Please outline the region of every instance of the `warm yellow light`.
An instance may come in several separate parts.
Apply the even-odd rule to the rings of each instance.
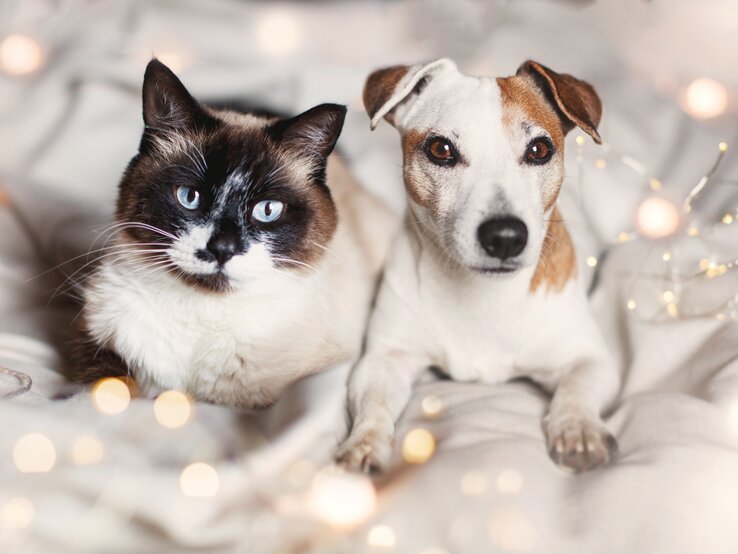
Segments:
[[[72,449],[72,461],[78,465],[90,465],[98,463],[103,459],[104,453],[104,446],[102,442],[94,437],[85,435],[79,437],[75,442]]]
[[[114,415],[122,412],[128,407],[131,398],[129,389],[125,383],[119,379],[115,378],[104,378],[96,383],[92,391],[93,402],[97,409],[102,412],[109,415]]]
[[[677,304],[671,303],[667,305],[667,311],[670,317],[675,318],[679,315]]]
[[[423,413],[426,417],[432,418],[438,416],[443,410],[443,404],[442,400],[438,397],[434,395],[427,395],[422,401],[421,405]]]
[[[606,160],[601,158],[600,158],[595,161],[595,166],[596,168],[601,170],[606,168],[607,164]]]
[[[501,494],[510,495],[515,495],[521,493],[523,486],[523,477],[516,469],[508,469],[501,472],[498,476],[496,482],[497,489]]]
[[[597,265],[598,261],[596,257],[592,256],[589,256],[586,260],[586,262],[589,267],[593,268]]]
[[[711,263],[709,259],[703,258],[699,260],[699,268],[703,271],[705,271],[710,267]]]
[[[727,143],[724,142],[720,142],[718,146],[720,152],[727,152],[728,148],[728,147]]]
[[[673,235],[678,231],[681,221],[681,217],[679,209],[672,201],[660,196],[650,196],[642,201],[637,210],[636,217],[636,225],[641,235],[649,239],[662,239]]]
[[[490,535],[494,544],[506,551],[519,552],[529,552],[534,550],[538,541],[537,531],[532,525],[518,510],[510,509],[504,509],[493,513],[490,523]]]
[[[216,470],[208,464],[204,463],[194,463],[184,468],[180,476],[180,486],[184,495],[190,497],[212,497],[217,494],[219,487],[219,479]]]
[[[637,306],[637,304],[635,300],[631,298],[627,300],[627,308],[630,310],[635,310]]]
[[[9,75],[18,76],[29,74],[38,70],[42,65],[44,56],[43,51],[39,43],[32,38],[21,34],[12,34],[4,38],[0,44],[0,69]]]
[[[23,497],[14,497],[7,502],[0,513],[0,529],[23,529],[28,527],[32,521],[35,513],[32,503],[27,499]]]
[[[392,528],[387,525],[376,525],[370,529],[367,535],[367,542],[371,547],[386,548],[391,548],[395,546],[396,542],[395,534]]]
[[[722,221],[725,224],[729,224],[733,223],[734,219],[732,215],[728,213],[723,216]]]
[[[41,473],[50,471],[54,466],[56,459],[56,451],[53,443],[48,437],[40,433],[30,433],[20,438],[15,444],[13,451],[13,459],[18,470],[24,473]]]
[[[257,23],[256,36],[258,46],[264,54],[274,57],[281,57],[289,55],[295,52],[302,41],[302,29],[298,19],[292,11],[282,7],[272,9],[266,12]]]
[[[721,114],[726,110],[728,103],[728,95],[725,86],[713,79],[702,77],[692,81],[687,88],[684,100],[684,106],[687,112],[695,118],[702,119],[714,117]]]
[[[314,479],[309,494],[309,506],[312,513],[321,520],[332,525],[340,527],[349,527],[357,525],[365,520],[373,513],[376,503],[376,494],[375,489],[370,479],[363,475],[343,472],[336,469],[321,471]]]
[[[577,145],[581,146],[584,145],[585,141],[585,139],[583,135],[577,135],[575,140]]]
[[[618,242],[623,243],[627,242],[631,239],[631,235],[627,232],[622,231],[618,235]]]
[[[675,297],[675,295],[672,291],[668,290],[664,292],[662,296],[664,301],[665,302],[669,303],[674,301]]]
[[[663,261],[667,262],[671,260],[671,252],[668,250],[667,250],[662,253],[662,257]]]
[[[689,236],[695,237],[699,236],[700,233],[699,228],[695,227],[696,226],[691,226],[690,228],[689,226],[688,232]]]
[[[182,392],[175,390],[170,390],[164,392],[158,396],[153,405],[154,413],[156,420],[164,427],[173,429],[181,427],[189,422],[192,412],[192,406],[187,396]]]
[[[658,191],[662,189],[663,187],[661,181],[655,178],[651,178],[649,181],[649,185],[652,190],[654,191]]]
[[[482,495],[487,491],[488,485],[488,481],[486,475],[479,471],[469,471],[463,475],[460,485],[463,494],[470,496],[478,496]]]
[[[419,464],[424,463],[433,455],[435,448],[435,440],[432,434],[427,430],[422,428],[418,428],[412,430],[406,434],[402,444],[402,454],[405,461],[409,463]]]

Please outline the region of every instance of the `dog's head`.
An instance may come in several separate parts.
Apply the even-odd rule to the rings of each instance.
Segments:
[[[451,60],[441,59],[430,63],[411,66],[396,66],[376,71],[368,77],[364,91],[364,102],[374,128],[383,117],[399,130],[402,138],[404,177],[411,209],[446,252],[464,266],[485,273],[511,273],[538,262],[547,227],[547,220],[555,205],[564,176],[564,135],[576,125],[597,142],[601,143],[597,128],[601,115],[601,101],[590,85],[569,75],[557,73],[533,61],[524,62],[514,76],[503,78],[472,77],[461,74]]]

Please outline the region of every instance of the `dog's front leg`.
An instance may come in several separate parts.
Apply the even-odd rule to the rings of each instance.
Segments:
[[[348,398],[349,408],[353,421],[352,429],[348,437],[336,452],[335,456],[338,463],[351,470],[369,472],[377,472],[385,468],[391,457],[393,438],[396,422],[410,399],[413,382],[421,371],[431,363],[429,361],[400,350],[368,352],[354,369],[349,383]]]
[[[598,360],[581,364],[563,376],[555,390],[548,412],[543,421],[543,425],[551,458],[558,464],[578,472],[585,471],[610,462],[617,455],[617,442],[601,420],[601,412],[617,391],[617,371],[608,361]]]

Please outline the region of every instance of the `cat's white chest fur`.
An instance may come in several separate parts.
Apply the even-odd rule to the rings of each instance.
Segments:
[[[158,387],[185,390],[198,397],[229,405],[251,407],[271,404],[285,386],[299,377],[343,360],[347,353],[359,346],[352,344],[361,333],[352,327],[361,321],[362,306],[352,306],[359,313],[348,314],[322,293],[327,285],[322,274],[297,276],[275,273],[237,292],[217,293],[198,289],[163,271],[147,272],[128,260],[116,260],[105,263],[86,290],[85,318],[91,333],[100,343],[112,348],[125,360],[140,382]],[[330,324],[331,319],[343,323],[343,330]]]

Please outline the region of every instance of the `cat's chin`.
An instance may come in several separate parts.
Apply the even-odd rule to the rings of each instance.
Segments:
[[[185,281],[189,285],[203,291],[218,293],[223,293],[232,291],[234,287],[227,276],[221,272],[205,275],[201,274],[197,274],[179,273],[179,277]]]

